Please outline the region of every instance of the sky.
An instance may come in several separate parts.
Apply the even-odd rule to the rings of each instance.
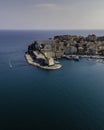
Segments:
[[[38,30],[46,29],[44,30],[55,29],[104,29],[104,0],[0,0],[0,29],[32,29]]]

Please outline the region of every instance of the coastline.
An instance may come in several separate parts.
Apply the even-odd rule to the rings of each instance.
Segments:
[[[33,42],[28,46],[28,50],[26,56],[26,58],[29,64],[39,67],[43,69],[52,69],[52,70],[61,68],[62,66],[62,65],[55,63],[55,59],[64,58],[69,59],[67,60],[72,60],[79,61],[81,57],[82,58],[99,59],[104,59],[104,36],[99,37],[94,34],[86,36],[87,37],[82,36],[72,35],[67,34],[69,35],[57,35],[53,37],[55,38],[50,38],[46,40],[38,40]]]
[[[79,55],[75,54],[77,55],[67,55],[67,56],[71,57],[78,56],[81,58],[86,58],[99,59],[104,59],[104,56],[96,55]],[[66,55],[65,55],[62,57],[66,57]]]
[[[52,66],[43,66],[38,63],[35,62],[35,60],[34,62],[32,58],[29,54],[25,54],[25,58],[28,63],[28,64],[38,67],[42,69],[49,70],[54,70],[59,69],[63,66],[60,64],[59,63]],[[104,56],[94,55],[69,55],[67,56],[72,57],[79,56],[80,58],[84,58],[97,59],[104,59]],[[64,58],[66,58],[65,54],[63,57]]]
[[[62,67],[62,65],[58,64],[56,64],[52,66],[43,66],[38,63],[34,62],[30,55],[29,54],[25,54],[25,57],[28,63],[32,65],[43,69],[50,70],[54,70],[58,69]]]

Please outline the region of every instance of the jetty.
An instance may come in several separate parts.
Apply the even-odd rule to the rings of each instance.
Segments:
[[[49,70],[53,70],[61,68],[63,66],[60,64],[55,64],[50,66],[46,65],[44,65],[44,66],[37,62],[33,60],[31,56],[29,54],[25,54],[25,57],[28,63],[34,66],[44,69]]]

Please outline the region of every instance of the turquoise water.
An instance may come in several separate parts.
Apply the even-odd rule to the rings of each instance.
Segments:
[[[68,31],[62,31],[0,31],[0,130],[6,130],[10,129],[17,130],[41,130],[45,129],[49,130],[53,130],[57,129],[62,130],[103,130],[104,128],[104,68],[104,64],[100,63],[96,63],[96,60],[89,61],[86,59],[82,59],[78,62],[65,60],[60,60],[63,66],[61,69],[53,71],[48,71],[37,68],[27,64],[24,57],[24,54],[27,49],[27,46],[33,41],[37,39],[45,39],[60,34],[70,34],[85,35],[94,33],[98,35],[104,35],[104,30],[81,30]]]

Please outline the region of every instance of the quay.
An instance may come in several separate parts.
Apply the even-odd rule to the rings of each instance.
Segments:
[[[46,65],[48,66],[43,66],[38,63],[35,62],[29,54],[25,54],[25,57],[28,63],[34,66],[36,66],[43,69],[52,70],[58,69],[62,67],[63,66],[59,64],[55,64],[51,66]]]
[[[63,55],[63,58],[69,59],[73,59],[73,57],[86,58],[99,59],[104,59],[104,56],[96,55]]]

